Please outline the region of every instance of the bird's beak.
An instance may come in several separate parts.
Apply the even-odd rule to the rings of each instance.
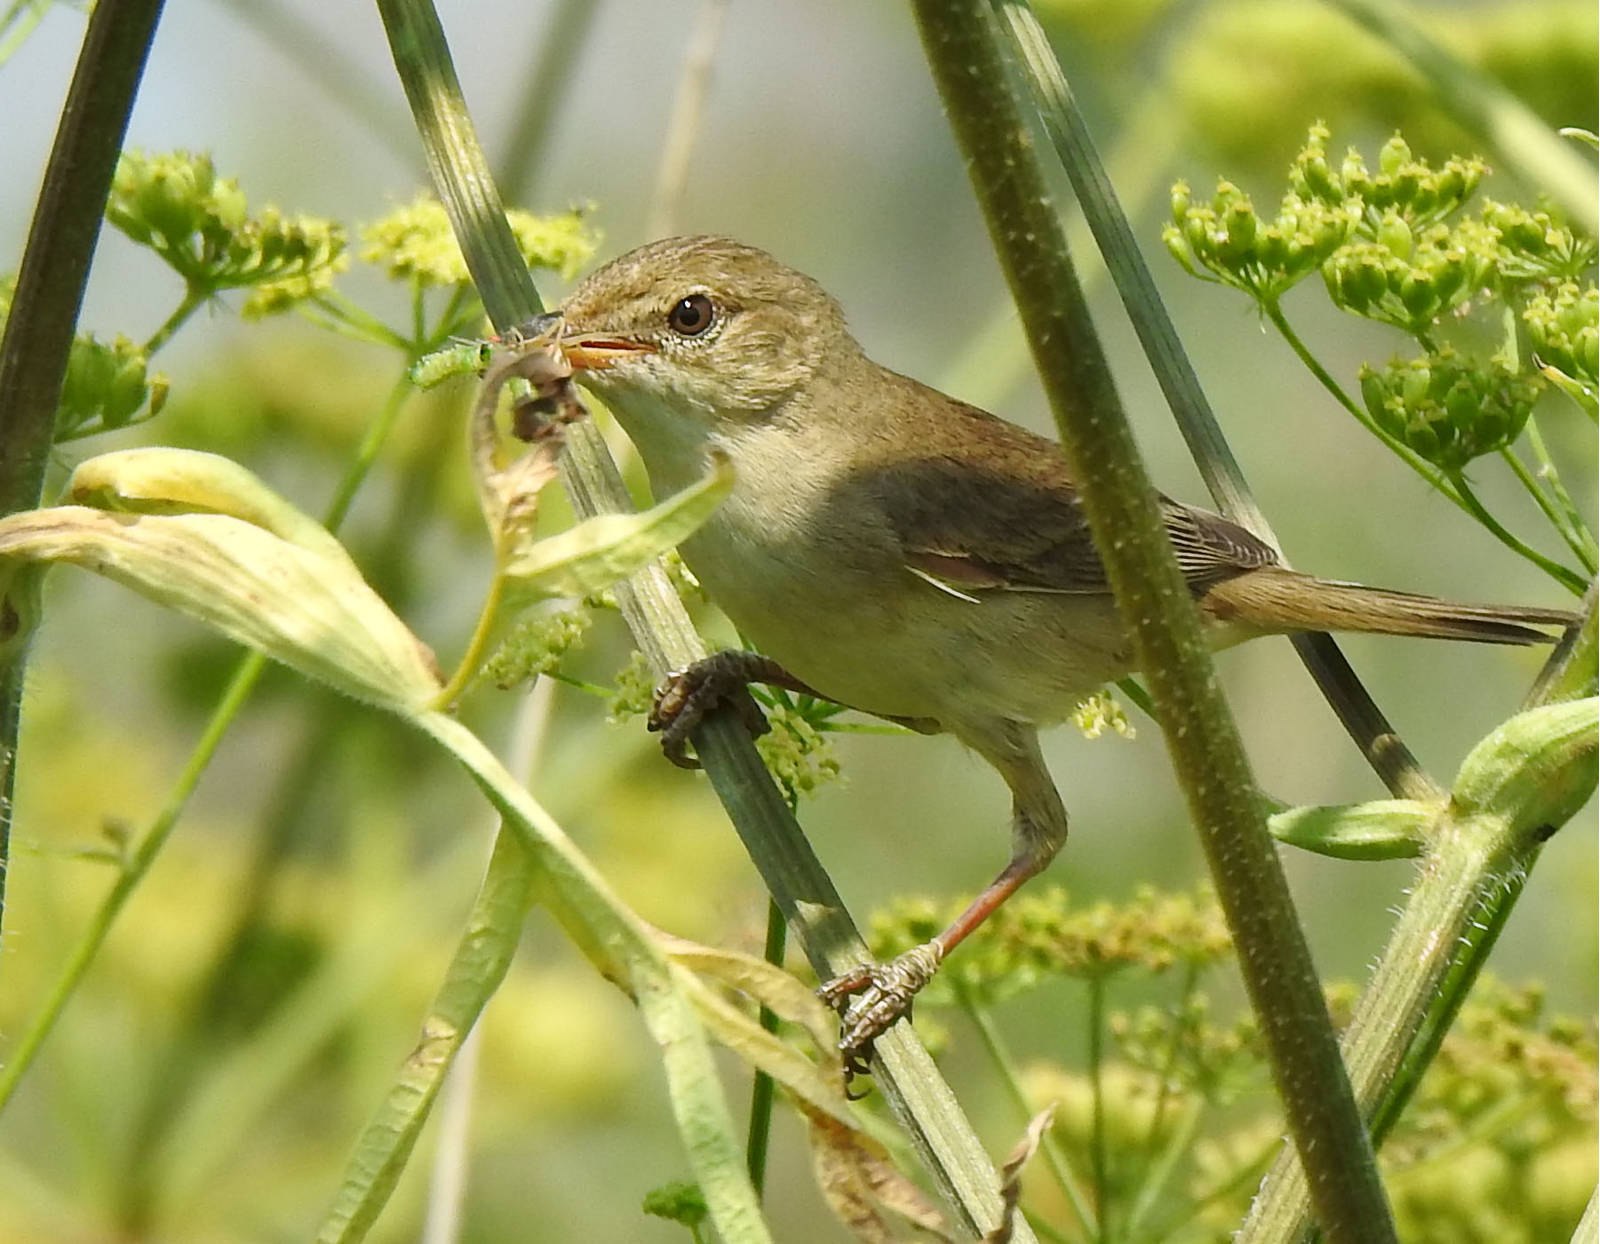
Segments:
[[[581,333],[571,336],[563,336],[558,343],[567,361],[575,371],[606,369],[640,354],[654,352],[655,347],[647,343],[598,333],[588,334]]]

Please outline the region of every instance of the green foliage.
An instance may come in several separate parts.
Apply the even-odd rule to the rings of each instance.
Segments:
[[[651,1216],[679,1223],[689,1228],[691,1236],[695,1241],[702,1240],[702,1229],[710,1213],[698,1184],[686,1181],[676,1181],[656,1188],[647,1193],[641,1205],[643,1212]]]
[[[205,298],[227,289],[250,288],[244,314],[258,316],[282,311],[329,288],[335,274],[347,266],[344,228],[327,219],[307,216],[287,217],[271,206],[252,216],[236,179],[218,176],[210,156],[182,151],[153,155],[129,150],[119,162],[106,212],[107,220],[135,242],[152,250],[181,276],[190,290]]]
[[[1480,364],[1465,360],[1453,348],[1446,347],[1435,353],[1408,360],[1394,360],[1379,371],[1365,364],[1359,374],[1360,388],[1367,410],[1380,429],[1430,463],[1449,471],[1458,471],[1473,459],[1508,447],[1519,437],[1539,395],[1536,381],[1495,359]]]
[[[70,348],[56,424],[55,440],[63,442],[133,425],[157,415],[164,405],[169,387],[166,376],[149,371],[149,352],[119,334],[109,344],[84,331],[76,334]],[[9,316],[15,286],[14,277],[0,277],[0,332]]]
[[[507,690],[531,681],[539,676],[555,673],[568,653],[582,642],[592,623],[591,611],[583,607],[568,607],[531,613],[520,620],[484,665],[482,675],[500,689]]]
[[[836,706],[802,696],[801,701],[773,698],[767,703],[766,716],[769,730],[756,740],[757,751],[792,805],[822,785],[837,778],[840,772],[838,759],[824,733],[828,722],[837,712]]]
[[[1600,387],[1600,332],[1596,329],[1600,315],[1600,294],[1592,284],[1586,289],[1568,280],[1552,290],[1541,290],[1531,297],[1523,313],[1535,359],[1544,367],[1544,373],[1567,392],[1583,401],[1592,418],[1595,413],[1596,390]],[[1559,374],[1560,380],[1550,376],[1552,369]]]
[[[1164,240],[1177,261],[1193,274],[1247,294],[1335,398],[1437,489],[1513,549],[1578,593],[1597,567],[1595,540],[1587,517],[1576,509],[1537,433],[1528,438],[1540,470],[1530,470],[1513,452],[1544,393],[1555,390],[1594,414],[1596,239],[1549,211],[1489,200],[1473,215],[1467,209],[1487,170],[1480,158],[1456,156],[1437,164],[1418,158],[1398,133],[1381,148],[1375,172],[1353,148],[1336,164],[1328,157],[1329,130],[1318,123],[1287,173],[1289,186],[1275,219],[1261,220],[1248,196],[1224,179],[1209,203],[1197,203],[1185,182],[1174,187]],[[1414,341],[1420,354],[1358,369],[1359,403],[1345,390],[1288,323],[1282,297],[1314,270],[1320,270],[1329,299],[1343,311],[1389,326]],[[1579,564],[1576,570],[1539,553],[1488,512],[1463,475],[1469,464],[1496,453],[1503,458]]]
[[[1052,1132],[1070,1169],[1095,1184],[1087,1191],[1103,1223],[1114,1223],[1127,1237],[1194,1244],[1225,1239],[1235,1230],[1284,1131],[1271,1102],[1265,1044],[1253,1015],[1243,1008],[1221,1008],[1208,981],[1232,956],[1226,930],[1211,895],[1140,891],[1129,901],[1074,909],[1057,889],[1020,895],[977,930],[918,1000],[938,1009],[952,1005],[982,1017],[994,1003],[1067,977],[1103,1002],[1057,1008],[1056,1014],[1081,1016],[1090,1029],[1087,1063],[1054,1055],[1028,1063],[1018,1073],[1029,1111],[1055,1104]],[[1593,1188],[1597,1037],[1593,1022],[1547,1014],[1538,987],[1511,988],[1484,977],[1380,1156],[1404,1237],[1434,1244],[1565,1239]],[[928,938],[951,914],[930,904],[902,901],[874,920],[874,953],[890,953]],[[1059,1226],[1068,1212],[1037,1179],[1029,1197],[1036,1215]],[[1334,983],[1326,998],[1337,1025],[1348,1024],[1357,989]]]
[[[991,1000],[1027,990],[1054,976],[1095,982],[1134,972],[1160,975],[1180,966],[1199,970],[1228,956],[1232,944],[1219,906],[1207,887],[1190,894],[1162,894],[1146,886],[1126,903],[1099,902],[1083,908],[1073,907],[1059,886],[1022,892],[994,913],[963,942],[960,955],[952,956],[919,998],[948,999],[954,987],[977,999]],[[907,898],[874,915],[869,942],[876,958],[884,960],[931,939],[965,907],[964,902],[943,905]]]
[[[1308,6],[1296,0],[1239,0],[1205,7],[1197,17],[1172,68],[1173,109],[1200,140],[1234,167],[1269,170],[1293,144],[1303,117],[1335,115],[1348,124],[1404,129],[1423,150],[1444,151],[1471,140],[1442,108],[1429,85],[1400,54],[1329,6]],[[1595,14],[1586,0],[1548,0],[1535,4],[1514,2],[1417,10],[1416,21],[1457,55],[1503,83],[1552,125],[1593,124],[1596,106],[1592,84],[1596,76]]]
[[[382,267],[393,279],[418,282],[425,287],[467,285],[472,280],[442,204],[426,193],[380,219],[362,226],[362,260]],[[513,208],[506,213],[524,263],[531,268],[557,271],[569,279],[592,257],[598,241],[581,211],[575,210],[560,215],[543,217]]]

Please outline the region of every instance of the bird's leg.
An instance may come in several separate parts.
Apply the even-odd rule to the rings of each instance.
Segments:
[[[1008,721],[979,735],[961,731],[959,736],[995,766],[1013,793],[1013,851],[1007,866],[943,932],[885,964],[864,964],[825,983],[818,991],[822,999],[841,1012],[842,1023],[840,1046],[848,1076],[866,1072],[875,1039],[909,1012],[916,993],[931,980],[943,958],[1007,900],[1023,883],[1044,869],[1064,845],[1068,827],[1065,809],[1044,765],[1033,726]]]
[[[673,671],[656,687],[652,707],[647,719],[647,729],[660,733],[663,751],[674,764],[688,769],[701,767],[686,751],[690,736],[710,712],[725,702],[733,707],[754,737],[766,733],[769,727],[760,709],[746,689],[752,683],[783,687],[806,695],[819,696],[812,688],[789,673],[772,658],[750,651],[724,650],[696,661],[685,669]]]

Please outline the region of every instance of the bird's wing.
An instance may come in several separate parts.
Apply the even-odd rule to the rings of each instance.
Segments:
[[[858,478],[857,484],[867,486],[900,542],[908,570],[955,594],[969,597],[992,590],[1100,594],[1110,590],[1075,489],[1057,445],[972,408],[961,408],[964,420],[984,423],[985,460],[976,460],[962,447],[947,441],[913,462],[900,461],[878,478]],[[1273,548],[1221,516],[1160,498],[1166,530],[1186,580],[1197,593],[1222,579],[1278,562]]]

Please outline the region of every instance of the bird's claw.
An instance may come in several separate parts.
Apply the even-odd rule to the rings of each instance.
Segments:
[[[646,721],[647,729],[660,734],[663,752],[672,763],[682,768],[697,769],[702,766],[687,751],[691,736],[709,714],[723,704],[731,705],[754,738],[769,731],[770,727],[759,707],[747,691],[749,679],[740,660],[745,654],[732,652],[714,654],[668,674],[655,689],[651,708]]]
[[[932,979],[943,957],[943,948],[932,940],[905,952],[885,964],[865,963],[822,984],[817,991],[819,998],[841,1015],[841,1034],[839,1043],[847,1084],[856,1075],[867,1074],[875,1040],[902,1018],[909,1016],[916,994]]]

